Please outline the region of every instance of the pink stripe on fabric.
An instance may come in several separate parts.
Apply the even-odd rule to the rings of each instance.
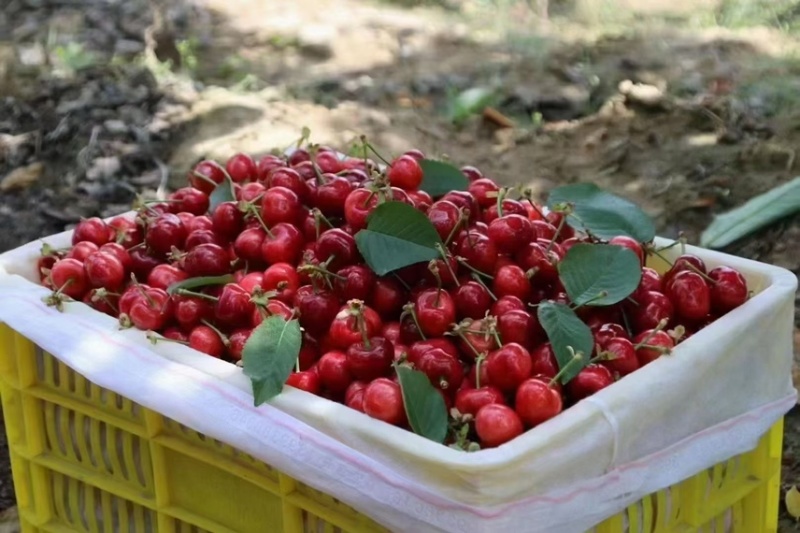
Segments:
[[[382,471],[375,467],[375,461],[365,456],[360,452],[352,450],[368,460],[362,461],[346,455],[318,438],[322,435],[329,440],[333,440],[317,430],[298,420],[299,424],[306,425],[312,433],[302,435],[347,463],[373,474],[391,486],[404,491],[425,502],[439,508],[463,511],[484,518],[495,518],[514,508],[535,503],[564,503],[575,499],[578,495],[603,488],[616,482],[621,477],[618,473],[645,468],[652,461],[673,453],[697,439],[725,431],[747,420],[758,420],[764,412],[786,405],[787,411],[796,403],[796,397],[791,397],[773,402],[748,413],[694,434],[665,449],[638,460],[619,466],[601,477],[590,480],[566,494],[558,497],[544,496],[533,496],[488,509],[474,507],[453,501],[409,485],[403,478],[392,471],[391,475],[387,476],[385,467]],[[269,409],[291,416],[271,406],[267,410],[259,409],[231,395],[213,382],[204,385],[250,412],[269,417],[272,422],[299,436],[295,428],[275,418]],[[91,330],[110,343],[125,349],[133,348],[136,357],[141,360],[152,360],[154,352],[147,350],[141,354],[142,347],[120,342],[113,333],[100,328],[80,317],[73,318],[85,328]],[[46,314],[57,316],[61,313],[44,306],[37,300],[30,300],[25,297],[15,296],[21,301]],[[194,377],[187,373],[182,373],[188,377]],[[335,441],[340,446],[347,446]]]

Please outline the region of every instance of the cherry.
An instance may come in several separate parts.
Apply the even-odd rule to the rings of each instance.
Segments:
[[[425,336],[432,337],[439,337],[449,330],[456,317],[455,303],[447,291],[440,289],[427,289],[420,292],[415,301],[414,308],[420,328]]]
[[[692,254],[683,254],[677,258],[668,272],[663,276],[662,283],[664,288],[665,288],[670,279],[678,273],[682,271],[692,271],[696,273],[705,274],[707,273],[705,262],[700,258]]]
[[[147,284],[151,287],[166,290],[171,285],[187,279],[190,276],[185,272],[176,266],[166,263],[162,263],[154,267],[147,276]]]
[[[453,294],[453,301],[454,301],[458,318],[469,318],[478,319],[484,316],[489,309],[492,302],[492,298],[487,289],[482,285],[475,281],[468,281],[456,288]]]
[[[472,195],[479,206],[484,209],[496,204],[499,191],[499,187],[493,180],[486,178],[478,178],[470,183],[468,187],[468,192]]]
[[[109,293],[102,288],[96,288],[88,291],[84,296],[82,301],[93,308],[110,316],[115,317],[119,314],[118,307],[119,296],[112,293]]]
[[[490,309],[490,314],[496,317],[500,317],[512,310],[519,310],[524,311],[527,309],[525,303],[517,297],[512,295],[507,295],[499,298],[492,305]]]
[[[471,182],[473,182],[484,177],[482,172],[474,166],[463,166],[460,170],[467,178]]]
[[[251,321],[250,325],[254,328],[261,324],[266,317],[275,315],[276,316],[280,316],[287,320],[294,318],[294,311],[281,301],[279,300],[269,300],[265,306],[256,305],[251,316]]]
[[[256,163],[249,155],[242,153],[237,153],[226,162],[226,171],[234,183],[242,183],[255,180],[258,174],[258,169]]]
[[[495,337],[491,334],[488,323],[486,319],[482,319],[471,321],[467,319],[468,327],[468,331],[463,332],[463,337],[460,337],[458,343],[460,351],[469,359],[474,359],[479,354],[485,354],[498,347]],[[486,364],[481,367],[486,369]]]
[[[365,265],[352,265],[343,268],[337,271],[334,281],[334,289],[338,297],[344,301],[356,299],[357,300],[368,301],[376,284],[377,279],[374,273]]]
[[[363,395],[368,383],[360,381],[353,381],[347,388],[345,392],[345,405],[360,412],[364,412],[363,407]]]
[[[545,220],[548,223],[558,232],[557,236],[551,238],[562,242],[575,237],[575,230],[566,221],[562,221],[566,216],[563,212],[551,211],[546,215]],[[560,231],[557,229],[561,227]]]
[[[527,217],[516,214],[507,214],[502,217],[494,219],[489,223],[488,232],[489,238],[494,241],[499,252],[513,254],[530,242],[534,237],[534,231],[531,222]]]
[[[129,254],[131,258],[131,270],[137,279],[141,280],[147,278],[149,274],[157,265],[162,264],[160,259],[149,254],[142,248],[130,250]]]
[[[530,281],[524,270],[516,265],[512,264],[501,267],[495,274],[492,287],[495,295],[498,297],[509,296],[515,296],[523,301],[527,301],[530,297],[532,289]]]
[[[268,264],[283,263],[296,264],[300,257],[304,243],[303,235],[297,227],[293,225],[284,223],[280,223],[271,228],[270,232],[265,238],[262,244],[261,250],[263,260]]]
[[[243,185],[236,199],[242,202],[253,203],[258,201],[262,196],[266,190],[266,187],[262,184],[258,182],[254,182]]]
[[[244,347],[252,333],[253,329],[236,329],[229,335],[228,339],[227,354],[229,358],[235,362],[242,359]]]
[[[265,270],[262,277],[261,288],[266,291],[277,291],[276,298],[288,304],[292,303],[296,293],[300,286],[300,279],[294,267],[287,263],[275,263]]]
[[[216,161],[206,160],[197,164],[190,173],[189,178],[189,182],[191,186],[209,195],[218,184],[222,183],[225,179],[225,170]]]
[[[455,408],[462,414],[468,414],[474,417],[483,406],[491,404],[506,404],[503,393],[497,388],[490,386],[484,386],[480,388],[461,388],[456,392],[455,401]]]
[[[184,223],[188,235],[192,233],[192,232],[204,230],[213,231],[214,227],[212,220],[209,216],[197,216]]]
[[[85,261],[89,256],[98,252],[100,248],[97,244],[89,241],[81,241],[72,247],[67,253],[65,257],[75,259],[81,262]]]
[[[498,258],[498,252],[494,243],[488,236],[471,230],[459,244],[458,249],[458,255],[464,258],[471,267],[480,272],[486,273],[490,273],[494,271],[495,264]]]
[[[313,371],[301,371],[290,374],[287,379],[286,384],[295,388],[314,394],[319,394],[321,389],[321,380],[319,375]]]
[[[111,242],[100,246],[99,251],[104,253],[108,253],[116,257],[120,262],[125,270],[126,274],[130,272],[132,267],[132,262],[129,251],[121,245],[115,242]]]
[[[305,161],[309,160],[308,153],[303,149],[296,151],[289,157],[288,161],[284,158],[280,156],[270,154],[262,157],[257,161],[257,175],[259,181],[264,180],[274,169],[284,167],[288,164],[293,166],[305,160]]]
[[[260,228],[249,228],[241,232],[234,240],[234,249],[237,256],[245,261],[257,264],[263,260],[262,251],[262,246],[267,234]]]
[[[325,231],[317,241],[317,255],[320,261],[325,262],[331,260],[328,264],[331,269],[336,270],[355,262],[359,256],[358,251],[354,237],[341,229],[336,228]]]
[[[388,339],[376,336],[364,341],[360,341],[350,345],[347,349],[347,362],[349,371],[356,379],[370,381],[388,374],[394,359],[394,347]]]
[[[410,345],[408,353],[408,361],[414,365],[418,365],[420,360],[423,355],[432,350],[438,350],[445,353],[454,359],[458,359],[459,353],[458,349],[452,341],[444,337],[415,341]]]
[[[221,358],[225,351],[225,345],[219,334],[211,327],[204,325],[199,325],[193,328],[188,338],[189,346],[194,349],[216,358]]]
[[[636,240],[627,236],[621,235],[613,237],[609,240],[609,244],[626,248],[634,252],[638,258],[641,266],[643,266],[645,262],[645,255],[641,244]]]
[[[616,337],[627,339],[630,337],[624,327],[616,323],[605,323],[596,328],[593,328],[594,342],[602,348],[605,348],[606,344],[612,339]]]
[[[90,285],[97,288],[101,287],[113,291],[118,289],[125,283],[125,268],[116,256],[110,253],[102,252],[97,252],[87,257],[83,264],[86,272],[87,279]]]
[[[744,304],[748,297],[748,289],[746,280],[739,272],[729,267],[723,266],[715,268],[708,272],[708,276],[712,281],[710,284],[710,295],[712,307],[715,312],[719,314],[724,314]]]
[[[445,200],[439,200],[431,205],[426,214],[428,218],[434,226],[442,241],[446,241],[454,231],[461,221],[461,213],[458,207],[452,202]]]
[[[524,430],[522,421],[515,411],[509,407],[505,405],[497,403],[491,403],[482,407],[477,413],[475,417],[475,428],[479,439],[483,447],[497,447],[513,439],[522,434]]]
[[[230,327],[242,327],[250,323],[251,317],[256,305],[251,301],[250,294],[238,284],[232,283],[228,283],[223,287],[214,309],[215,318],[221,323]]]
[[[418,369],[427,375],[433,385],[441,390],[454,391],[460,386],[464,378],[464,371],[462,366],[458,360],[449,353],[439,348],[432,348],[424,353],[419,359],[416,365]]]
[[[639,368],[639,364],[634,346],[632,342],[626,338],[620,337],[614,337],[607,341],[603,347],[603,351],[608,353],[609,357],[602,360],[600,363],[619,375],[624,376],[633,372]]]
[[[188,296],[173,296],[173,301],[174,315],[176,320],[183,328],[188,330],[198,324],[203,320],[210,320],[213,316],[214,308],[212,302],[204,298]]]
[[[165,213],[158,216],[149,226],[146,231],[145,240],[149,248],[158,254],[166,256],[174,248],[182,249],[187,236],[187,231],[182,221],[177,215],[170,213]]]
[[[269,188],[264,194],[261,201],[261,219],[270,227],[280,223],[298,224],[302,216],[302,206],[299,198],[297,194],[288,188],[280,186]]]
[[[596,364],[589,364],[578,373],[566,386],[567,392],[570,398],[576,402],[594,394],[604,388],[612,384],[614,380],[612,373],[604,366]]]
[[[545,381],[546,378],[538,378],[534,377],[526,380],[519,385],[515,397],[515,408],[516,412],[525,424],[530,427],[534,427],[558,415],[563,409],[563,400],[558,389],[550,385],[549,381]]]
[[[325,389],[334,394],[340,394],[345,392],[349,385],[353,382],[353,378],[350,372],[346,353],[339,351],[330,351],[322,355],[317,364],[320,380]]]
[[[301,348],[298,357],[298,365],[301,370],[307,370],[313,367],[319,358],[320,354],[320,349],[319,342],[312,336],[305,331],[302,338]]]
[[[231,272],[231,265],[229,260],[227,251],[223,248],[215,244],[200,244],[189,251],[183,261],[183,268],[190,277],[217,276]]]
[[[487,373],[491,384],[506,392],[512,392],[526,379],[531,376],[532,364],[530,354],[522,345],[515,343],[508,343],[490,353],[486,360]]]
[[[163,328],[173,316],[172,300],[168,294],[163,290],[142,285],[138,288],[141,292],[139,297],[132,299],[128,315],[133,325],[139,329],[144,330],[159,330]]]
[[[378,378],[370,383],[364,390],[363,397],[363,408],[365,413],[369,416],[397,426],[401,426],[407,424],[407,419],[401,389],[399,384],[387,378]]]
[[[515,343],[529,349],[536,345],[544,339],[544,331],[535,316],[523,310],[511,310],[498,317],[497,322],[497,326],[498,332],[503,343]]]
[[[655,291],[660,292],[662,289],[662,279],[659,273],[653,269],[645,266],[642,270],[641,282],[632,296],[635,298],[637,294],[640,294],[649,291]]]
[[[319,150],[317,153],[315,162],[323,173],[335,174],[339,172],[343,169],[342,162],[338,155],[333,150],[327,151]]]
[[[358,300],[353,300],[340,308],[338,313],[330,325],[329,332],[332,344],[336,348],[344,350],[365,338],[369,339],[377,335],[382,326],[382,321],[376,312]]]
[[[189,336],[178,328],[174,327],[168,327],[163,331],[162,335],[164,338],[169,339],[180,342],[185,344],[189,342]]]
[[[662,320],[671,321],[674,314],[673,305],[669,298],[660,292],[650,291],[636,297],[636,301],[639,305],[632,305],[625,307],[630,311],[627,315],[631,321],[633,328],[636,332],[640,332],[644,330],[656,328]]]
[[[392,342],[395,346],[400,345],[407,351],[406,347],[400,343],[400,323],[396,321],[391,322],[385,322],[381,330],[380,335],[386,338]]]
[[[214,232],[226,240],[231,241],[235,239],[242,230],[244,223],[244,214],[239,208],[237,202],[223,202],[216,206],[211,216]]]
[[[111,233],[107,224],[101,219],[97,217],[90,218],[81,220],[76,226],[73,232],[71,240],[72,244],[75,245],[83,241],[91,242],[99,247],[111,240]]]
[[[314,199],[313,203],[323,214],[329,217],[339,217],[344,216],[348,223],[355,227],[351,222],[347,215],[347,201],[354,188],[353,184],[344,177],[336,176],[329,176],[327,181],[319,185],[313,195]]]
[[[521,268],[527,271],[533,271],[533,276],[531,279],[535,282],[550,283],[555,282],[558,278],[557,264],[559,260],[559,257],[554,250],[547,251],[547,247],[537,242],[531,242],[521,249],[515,256],[515,258]]]
[[[317,292],[310,286],[306,285],[298,289],[295,295],[294,302],[295,307],[299,310],[299,320],[302,327],[312,335],[319,337],[328,330],[337,314],[340,307],[338,300],[333,293],[323,290]]]
[[[192,187],[184,187],[171,194],[168,198],[170,201],[169,208],[172,213],[186,212],[198,216],[205,215],[209,208],[209,196],[200,190]]]
[[[704,278],[698,273],[691,271],[679,271],[671,276],[666,284],[665,293],[672,303],[677,315],[688,320],[697,321],[704,319],[711,310],[711,292]]]
[[[532,365],[531,374],[535,376],[544,376],[548,378],[555,378],[559,371],[559,366],[553,350],[551,344],[548,342],[539,346],[531,352],[531,359]]]
[[[67,296],[76,300],[80,300],[90,287],[88,278],[82,262],[72,258],[66,258],[56,262],[51,270],[50,275],[51,283],[54,288]]]
[[[521,202],[510,199],[505,199],[501,201],[502,207],[502,215],[509,215],[514,214],[526,217],[527,213],[525,206]],[[483,214],[483,221],[488,224],[499,218],[500,214],[496,203],[486,209]]]
[[[413,190],[418,188],[422,182],[423,178],[423,172],[422,168],[416,159],[409,155],[402,155],[392,162],[386,174],[391,185],[406,190]]]
[[[555,241],[557,236],[557,227],[543,220],[533,220],[531,223],[538,240],[544,240],[547,245],[550,241]]]
[[[208,230],[197,230],[188,234],[184,246],[185,251],[189,251],[202,244],[213,244],[222,246],[226,243],[216,234],[212,231]]]
[[[646,330],[637,335],[633,340],[634,345],[642,345],[635,351],[639,366],[644,366],[659,358],[673,348],[675,343],[672,337],[662,330]]]
[[[433,199],[427,192],[420,190],[414,190],[406,192],[412,201],[414,206],[420,211],[427,214],[428,210],[433,203]]]

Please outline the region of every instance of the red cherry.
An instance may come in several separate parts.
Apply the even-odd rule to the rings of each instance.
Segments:
[[[414,308],[420,328],[425,336],[432,337],[439,337],[449,330],[456,317],[456,312],[455,305],[452,298],[447,291],[438,289],[426,289],[419,294],[415,301]]]
[[[410,345],[408,355],[408,362],[418,365],[421,358],[424,354],[432,350],[438,350],[445,353],[454,359],[458,359],[459,353],[458,348],[447,338],[442,337],[423,340],[418,340]]]
[[[158,254],[164,255],[169,254],[173,247],[180,249],[183,247],[187,234],[186,229],[182,221],[177,215],[169,213],[160,214],[149,226],[146,231],[145,240],[150,249],[154,251]]]
[[[354,237],[341,229],[335,228],[323,232],[317,241],[317,256],[321,262],[331,261],[328,265],[331,270],[337,270],[355,262],[359,256],[358,251]]]
[[[551,241],[556,241],[557,227],[543,220],[532,220],[531,224],[534,230],[534,233],[537,237],[537,239],[546,241],[547,245]]]
[[[90,289],[84,296],[82,300],[85,303],[96,310],[116,318],[119,314],[118,307],[119,296],[112,293],[105,292],[104,289]]]
[[[188,339],[190,347],[213,357],[220,358],[225,351],[225,345],[217,332],[209,326],[203,325],[198,325],[192,329]]]
[[[233,181],[237,183],[242,183],[255,180],[258,176],[258,170],[255,162],[249,155],[242,153],[238,153],[231,157],[226,164],[226,171]]]
[[[369,416],[388,423],[399,426],[406,424],[407,420],[400,385],[389,379],[385,378],[378,378],[370,383],[364,390],[363,397],[363,408],[365,413]]]
[[[455,399],[455,406],[461,414],[468,414],[474,417],[480,409],[486,405],[493,404],[506,404],[504,396],[500,390],[494,387],[489,386],[485,386],[480,388],[462,388],[457,391]]]
[[[546,215],[545,220],[554,228],[558,231],[557,240],[560,242],[574,238],[575,234],[575,230],[566,222],[561,223],[565,216],[562,212],[551,211]],[[555,233],[554,236],[550,238],[555,240]],[[561,227],[560,231],[557,229]]]
[[[278,291],[276,298],[290,305],[294,300],[295,295],[300,286],[300,279],[294,267],[287,263],[275,263],[265,270],[260,287],[265,291]]]
[[[498,252],[494,243],[488,236],[472,231],[459,243],[458,250],[458,255],[466,259],[467,263],[476,270],[488,274],[494,271],[495,264],[498,258]]]
[[[266,178],[270,172],[277,168],[286,167],[288,164],[292,166],[305,160],[309,159],[308,153],[303,149],[296,151],[289,157],[288,161],[283,157],[270,154],[260,158],[257,163],[257,175],[259,180],[262,180]]]
[[[209,208],[209,198],[207,194],[198,189],[191,187],[185,187],[177,190],[168,197],[170,201],[169,208],[171,213],[187,212],[198,216],[205,215]]]
[[[174,327],[168,327],[163,331],[162,335],[164,338],[178,341],[182,343],[189,343],[189,336],[178,328]]]
[[[529,349],[541,342],[544,338],[545,334],[536,317],[532,314],[526,311],[520,310],[511,310],[498,317],[497,326],[500,337],[504,344],[509,343],[516,343],[527,349]]]
[[[411,156],[407,155],[403,155],[394,160],[387,171],[387,177],[391,185],[406,190],[413,190],[419,187],[423,179],[423,171],[417,160]]]
[[[90,288],[87,274],[84,268],[84,264],[77,260],[72,258],[65,258],[55,263],[50,273],[50,277],[53,287],[57,290],[61,290],[62,293],[76,300],[80,300],[88,290]]]
[[[318,374],[312,371],[301,371],[290,374],[287,379],[286,384],[295,388],[314,394],[319,394],[321,389],[321,380]]]
[[[715,268],[708,272],[708,276],[713,281],[710,284],[710,295],[712,307],[715,312],[721,315],[726,313],[744,304],[748,297],[748,289],[746,280],[739,272],[729,267],[723,266]]]
[[[330,175],[332,176],[327,176],[327,181],[318,186],[316,190],[313,194],[314,204],[323,214],[329,217],[339,217],[344,216],[349,225],[353,225],[347,215],[347,200],[354,188],[353,184],[344,177]]]
[[[241,188],[238,198],[239,201],[251,203],[258,201],[266,191],[266,187],[258,182],[251,182],[253,183],[248,183]]]
[[[520,418],[515,411],[508,406],[496,403],[491,403],[482,407],[477,413],[475,417],[475,428],[482,447],[487,448],[499,446],[509,441],[522,434],[524,430],[522,422]]]
[[[252,329],[236,329],[228,337],[228,341],[227,353],[229,358],[234,361],[241,361],[244,347],[253,331]]]
[[[515,256],[520,267],[526,271],[532,271],[533,275],[531,279],[534,283],[550,283],[555,282],[558,278],[557,264],[560,258],[554,250],[547,251],[547,247],[537,242],[531,242],[521,249]]]
[[[318,337],[327,331],[338,312],[340,307],[338,300],[333,293],[323,290],[316,292],[311,286],[307,285],[298,289],[295,295],[294,304],[298,309],[299,313],[299,320],[302,327],[311,334]]]
[[[474,166],[462,166],[460,170],[467,178],[471,182],[473,182],[484,177],[482,172]]]
[[[384,318],[389,317],[396,316],[400,311],[406,299],[402,286],[393,278],[378,278],[372,291],[371,297],[368,301],[369,305]]]
[[[705,280],[700,274],[690,271],[679,271],[670,278],[665,287],[665,295],[670,299],[677,315],[691,321],[698,321],[703,319],[711,312],[711,292]]]
[[[524,302],[515,296],[507,295],[499,298],[497,301],[493,303],[490,310],[490,314],[496,317],[500,317],[512,310],[519,310],[524,311],[526,310],[526,306]]]
[[[629,336],[624,327],[619,324],[613,323],[605,323],[594,329],[593,332],[595,343],[604,349],[606,345],[611,339],[618,337],[621,338],[629,339]]]
[[[531,357],[532,367],[531,374],[535,376],[544,376],[551,379],[555,377],[559,371],[558,363],[550,342],[539,345],[535,350],[531,352]]]
[[[653,269],[645,266],[642,270],[642,276],[638,287],[632,296],[635,298],[637,294],[640,294],[649,291],[655,291],[660,292],[662,289],[662,279],[659,273]]]
[[[454,203],[444,200],[439,200],[431,205],[426,214],[428,218],[434,226],[442,241],[446,241],[458,225],[461,218],[461,213],[458,207]]]
[[[459,338],[458,343],[460,351],[467,359],[473,359],[479,354],[486,354],[498,347],[494,335],[491,334],[484,319],[472,321],[468,327],[469,331],[462,333],[466,340]],[[487,367],[484,364],[482,368]]]
[[[214,313],[217,320],[224,325],[231,327],[242,327],[249,324],[255,305],[251,300],[250,294],[238,284],[232,283],[228,283],[223,288],[215,307]]]
[[[394,358],[394,348],[391,342],[387,339],[375,336],[369,339],[368,344],[363,341],[356,342],[348,347],[346,352],[348,368],[350,372],[356,379],[370,381],[385,375],[390,371]]]
[[[529,378],[519,385],[515,397],[515,411],[528,427],[534,427],[558,415],[563,409],[563,401],[560,393],[557,388],[552,387],[549,382],[541,378]]]
[[[595,364],[590,364],[580,371],[566,386],[569,397],[575,402],[592,395],[604,388],[610,385],[614,382],[613,376],[607,368],[601,365]]]
[[[424,353],[419,359],[417,365],[418,369],[427,375],[433,385],[442,390],[454,392],[461,384],[464,378],[464,373],[463,368],[459,361],[449,353],[439,348],[433,348]]]
[[[472,194],[466,191],[451,191],[444,195],[440,200],[445,201],[450,201],[463,211],[468,211],[469,217],[469,221],[474,223],[478,221],[480,216],[480,207]]]
[[[101,219],[97,217],[94,217],[82,220],[76,225],[71,239],[73,246],[83,241],[87,241],[93,243],[99,247],[108,242],[111,238],[111,233],[106,223]]]
[[[475,281],[467,281],[454,290],[453,296],[458,318],[469,318],[478,319],[484,316],[489,309],[492,302],[492,297],[484,286]]]
[[[125,249],[129,249],[143,242],[144,237],[141,227],[133,220],[128,219],[123,216],[117,216],[109,221],[107,225],[109,229],[113,230],[114,236],[112,240],[122,245]]]
[[[433,203],[433,199],[427,192],[420,190],[413,191],[407,191],[408,195],[412,201],[414,206],[419,210],[426,214],[430,207]]]
[[[222,183],[225,179],[225,170],[216,161],[206,160],[197,164],[192,170],[189,175],[189,182],[191,186],[209,195],[218,184]]]
[[[677,258],[668,272],[663,276],[662,283],[663,287],[666,288],[667,283],[678,273],[682,271],[691,271],[697,273],[706,274],[707,272],[705,262],[700,258],[692,254],[684,254]]]
[[[198,324],[203,320],[210,320],[213,316],[213,303],[203,298],[188,296],[173,296],[174,306],[174,315],[177,322],[185,329],[189,329]]]
[[[235,238],[234,245],[236,256],[245,261],[257,264],[263,260],[262,246],[267,234],[260,228],[250,228],[243,231]]]
[[[347,355],[340,351],[331,351],[324,354],[320,359],[317,364],[320,380],[324,388],[334,394],[339,394],[344,393],[353,380],[347,361]]]
[[[643,344],[646,340],[646,344],[635,350],[639,366],[644,366],[659,358],[673,348],[675,344],[673,339],[670,335],[663,331],[646,330],[637,335],[633,340],[634,345]]]
[[[140,296],[132,300],[128,314],[133,325],[139,329],[144,330],[161,330],[173,316],[172,301],[170,297],[164,290],[141,285],[140,290],[142,291]]]
[[[263,282],[264,274],[260,272],[251,272],[242,276],[240,280],[235,274],[235,280],[247,293],[252,295],[256,289],[261,289]]]
[[[498,297],[509,296],[515,296],[523,301],[527,301],[530,297],[532,289],[530,280],[524,271],[519,266],[511,264],[502,267],[494,274],[493,287],[494,294]]]
[[[344,301],[356,299],[357,300],[368,301],[371,295],[377,279],[374,273],[369,268],[364,265],[352,265],[343,268],[337,271],[334,281],[334,289],[338,297]]]
[[[615,236],[609,240],[609,244],[626,248],[634,252],[638,258],[641,265],[644,265],[645,261],[645,257],[643,249],[640,243],[631,237],[625,236]]]
[[[214,227],[213,222],[209,216],[195,216],[190,220],[184,223],[188,235],[192,233],[192,232],[204,230],[213,231]]]
[[[202,244],[197,246],[188,252],[183,261],[184,270],[190,277],[213,276],[218,276],[231,272],[231,266],[227,251],[223,248],[215,244]]]
[[[355,304],[351,303],[340,308],[338,313],[330,325],[330,332],[332,346],[339,349],[345,350],[351,345],[362,341],[363,337],[371,338],[377,335],[382,326],[382,322],[378,314],[369,307],[359,303]],[[359,321],[363,321],[363,332],[361,325]]]
[[[67,253],[65,257],[75,259],[81,262],[85,261],[89,256],[98,252],[100,248],[97,244],[89,241],[82,241],[74,245]]]
[[[297,194],[291,190],[284,187],[277,186],[269,189],[265,192],[261,202],[261,216],[263,221],[270,227],[280,223],[297,224],[300,222],[302,213],[301,204]]]
[[[514,253],[529,243],[534,238],[534,231],[531,222],[527,217],[516,214],[507,214],[504,216],[491,221],[488,228],[488,236],[494,242],[501,253]]]
[[[151,271],[158,265],[162,263],[160,259],[149,254],[142,248],[130,250],[130,253],[132,265],[131,269],[136,278],[140,280],[146,279]]]
[[[516,200],[509,199],[505,199],[501,202],[502,206],[502,211],[503,215],[510,215],[515,214],[527,217],[527,213],[526,209],[522,203]],[[488,224],[499,218],[500,214],[496,203],[490,206],[483,212],[483,221]]]
[[[480,207],[487,208],[497,203],[497,195],[499,191],[499,187],[493,180],[486,178],[478,178],[470,183],[468,187],[468,192],[473,196]]]
[[[152,269],[146,278],[148,286],[165,290],[171,285],[182,281],[188,278],[189,276],[186,272],[173,265],[167,264],[159,264]]]
[[[345,392],[345,405],[357,411],[364,412],[363,407],[363,395],[368,383],[360,381],[353,381],[347,388]]]
[[[512,392],[526,379],[531,376],[532,364],[529,352],[522,346],[516,343],[509,343],[490,353],[485,362],[490,383],[505,392]]]
[[[660,292],[650,291],[636,297],[637,305],[626,306],[630,311],[627,315],[631,321],[633,328],[636,332],[640,332],[644,330],[656,328],[662,320],[671,321],[673,316],[673,305],[669,298]]]
[[[630,340],[620,337],[616,337],[607,341],[603,347],[603,351],[610,354],[608,359],[602,359],[601,364],[620,375],[624,376],[633,372],[639,368],[639,364],[634,346]]]
[[[296,264],[300,257],[304,243],[303,235],[297,227],[293,225],[284,223],[279,223],[270,229],[270,233],[265,238],[261,248],[262,256],[263,260],[268,264],[283,263]]]
[[[328,173],[335,174],[343,170],[342,161],[336,153],[332,150],[318,150],[315,161],[323,173]]]

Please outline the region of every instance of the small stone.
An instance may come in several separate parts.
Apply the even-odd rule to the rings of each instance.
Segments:
[[[334,26],[318,25],[309,25],[302,28],[298,36],[300,51],[306,55],[321,59],[328,59],[334,55],[332,44],[336,36],[336,30]]]
[[[663,91],[654,85],[635,83],[629,80],[623,80],[618,87],[619,92],[625,96],[627,101],[649,108],[658,109],[664,109],[666,102],[665,95]]]
[[[86,178],[91,181],[102,179],[108,179],[118,172],[121,168],[121,164],[119,158],[115,157],[102,157],[94,160],[91,167],[86,172]]]
[[[29,165],[12,170],[0,183],[0,192],[6,192],[27,189],[39,180],[44,169],[44,165],[40,162],[36,162]]]
[[[128,128],[126,123],[120,120],[105,120],[104,125],[105,129],[109,132],[115,134],[128,133]]]

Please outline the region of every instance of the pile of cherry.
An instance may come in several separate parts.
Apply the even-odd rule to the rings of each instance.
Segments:
[[[171,194],[167,200],[138,206],[136,217],[118,217],[108,222],[92,217],[76,225],[70,250],[44,249],[39,262],[42,283],[54,290],[50,303],[78,300],[119,319],[122,325],[152,332],[151,339],[179,341],[211,356],[237,363],[254,328],[273,315],[299,320],[303,337],[296,368],[286,383],[344,404],[390,424],[409,427],[395,365],[409,365],[427,375],[451,412],[451,442],[474,442],[483,447],[498,446],[663,355],[677,343],[748,299],[745,278],[729,267],[707,268],[700,258],[683,254],[664,275],[643,266],[640,285],[627,299],[611,307],[580,307],[576,313],[594,332],[594,359],[564,386],[556,378],[560,367],[534,308],[545,300],[569,303],[556,266],[572,246],[589,238],[562,221],[563,213],[548,211],[529,198],[514,198],[472,166],[460,169],[470,182],[466,191],[451,191],[435,200],[421,189],[423,154],[415,150],[394,159],[382,170],[369,158],[345,157],[325,147],[298,150],[288,157],[269,155],[256,160],[238,153],[223,166],[207,159],[189,173],[189,185]],[[368,214],[387,199],[409,204],[427,215],[446,246],[441,259],[412,265],[380,277],[365,264],[353,236],[367,225]],[[622,235],[607,242],[632,249],[644,265],[648,247]],[[187,283],[171,293],[166,289],[188,279],[227,276],[224,282]]]

